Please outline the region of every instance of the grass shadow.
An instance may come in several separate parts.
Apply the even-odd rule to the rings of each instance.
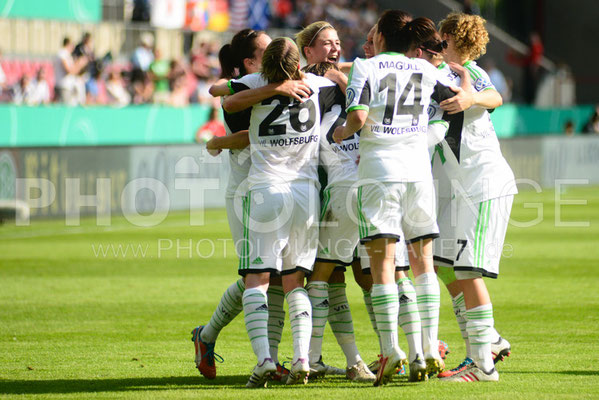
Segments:
[[[17,394],[57,394],[125,391],[135,391],[162,390],[167,388],[186,389],[194,389],[205,386],[237,386],[244,387],[248,379],[248,375],[230,375],[223,377],[218,377],[213,380],[207,380],[199,376],[127,378],[121,379],[68,379],[46,380],[20,380],[0,379],[0,395]]]

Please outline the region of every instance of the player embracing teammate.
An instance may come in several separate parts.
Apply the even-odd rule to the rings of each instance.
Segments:
[[[397,329],[400,304],[395,275],[396,243],[401,240],[408,246],[422,331],[422,345],[408,361],[416,381],[443,371],[444,365],[438,350],[439,286],[433,263],[434,252],[441,277],[450,290],[472,361],[439,376],[444,379],[461,381],[498,380],[492,361],[509,354],[509,344],[493,329],[492,306],[481,276],[496,277],[515,186],[512,173],[501,154],[487,110],[502,105],[483,71],[472,62],[481,52],[465,50],[482,21],[456,14],[448,16],[442,25],[443,42],[431,21],[423,17],[406,23],[404,11],[391,10],[384,12],[373,29],[374,58],[354,60],[346,87],[346,123],[334,129],[340,110],[339,88],[332,81],[299,71],[299,50],[290,38],[275,39],[264,52],[261,72],[235,79],[223,86],[232,93],[223,106],[231,112],[251,107],[249,134],[251,160],[247,197],[243,202],[243,240],[239,271],[246,281],[242,299],[246,328],[258,362],[246,386],[261,387],[277,371],[268,342],[269,299],[267,295],[271,275],[281,275],[284,294],[288,303],[294,346],[294,355],[287,384],[301,383],[320,361],[319,346],[313,339],[322,337],[323,324],[316,334],[311,319],[322,299],[331,300],[327,282],[333,269],[328,267],[304,289],[304,278],[311,273],[317,252],[319,209],[317,167],[319,151],[359,134],[360,155],[356,199],[346,193],[345,205],[355,204],[356,210],[348,210],[347,218],[357,217],[359,236],[366,250],[373,283],[370,298],[382,352],[374,386],[385,384],[408,359],[398,344]],[[438,143],[433,159],[436,179],[446,179],[441,196],[447,196],[442,212],[450,201],[458,209],[458,227],[441,225],[442,245],[433,245],[433,239],[439,237],[434,186],[429,153],[431,131],[436,133]],[[352,365],[359,366],[359,381],[372,380],[357,351],[352,328],[347,348],[340,342],[348,359],[348,378]],[[326,188],[321,223],[340,211],[327,204],[335,187]],[[320,262],[350,264],[353,256],[321,257],[332,249],[321,246]],[[334,49],[321,55],[326,63],[338,61]],[[458,192],[448,187],[455,181],[465,188],[458,196],[448,196]],[[445,56],[457,73],[438,60],[447,47]],[[315,34],[335,32],[331,26],[324,25]],[[326,114],[333,115],[332,124],[322,122]],[[502,179],[493,183],[490,177],[497,172]],[[333,243],[322,236],[321,245]],[[323,73],[331,66],[322,65]]]

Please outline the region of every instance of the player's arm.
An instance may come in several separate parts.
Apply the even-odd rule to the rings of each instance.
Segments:
[[[492,85],[485,87],[480,91],[472,91],[472,86],[469,72],[463,67],[456,63],[450,63],[450,68],[460,76],[461,82],[461,86],[454,97],[441,102],[440,105],[449,114],[455,114],[470,108],[470,107],[477,106],[488,109],[494,109],[502,105],[503,101],[501,96]]]
[[[209,93],[214,97],[219,97],[224,96],[230,94],[230,89],[228,85],[228,80],[226,79],[222,78],[215,82],[209,89]]]
[[[343,72],[332,69],[329,69],[325,74],[324,76],[334,82],[339,86],[344,94],[347,88],[348,78]]]
[[[350,71],[353,64],[352,62],[340,62],[342,63],[338,63],[338,67],[342,73],[347,74],[350,72]]]
[[[304,81],[298,80],[285,80],[287,81],[276,83],[272,83],[260,88],[251,89],[247,90],[237,91],[234,85],[229,85],[233,94],[227,97],[223,103],[223,107],[227,112],[232,113],[238,112],[250,107],[264,100],[277,95],[281,95],[294,98],[299,101],[302,101],[310,96],[312,92],[310,88]]]
[[[345,139],[361,129],[366,123],[369,113],[369,107],[371,95],[369,80],[368,81],[369,71],[363,59],[356,59],[353,64],[350,72],[350,76],[346,93],[347,103],[347,116],[345,125],[337,127],[333,134],[333,140],[339,144]]]
[[[218,151],[219,154],[222,149],[243,149],[249,145],[249,139],[248,130],[243,130],[235,133],[231,135],[220,137],[214,137],[207,142],[206,145],[206,150]]]
[[[337,144],[341,144],[343,140],[353,135],[362,128],[365,124],[369,114],[368,110],[360,109],[355,109],[357,110],[350,111],[347,115],[346,123],[343,125],[336,128],[333,134],[333,139]]]

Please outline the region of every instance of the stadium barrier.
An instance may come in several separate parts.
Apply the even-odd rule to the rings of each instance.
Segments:
[[[0,147],[47,146],[130,145],[161,144],[165,143],[176,144],[193,142],[195,131],[208,119],[210,110],[207,106],[197,105],[181,108],[145,105],[117,108],[105,106],[81,107],[69,107],[57,104],[38,107],[28,107],[0,104],[0,126],[6,127],[0,138]],[[578,132],[593,112],[593,106],[582,106],[560,109],[536,109],[531,107],[510,105],[508,104],[494,111],[491,115],[498,137],[503,138],[534,135],[562,135],[564,124],[572,119]]]
[[[115,214],[153,215],[169,211],[223,207],[229,168],[226,151],[217,157],[209,156],[203,145],[185,145],[86,147],[42,147],[0,148],[0,201],[21,201],[29,206],[31,217],[65,217],[68,224],[77,224],[80,215],[95,214],[99,217]],[[554,188],[556,184],[599,184],[599,137],[537,137],[501,140],[503,153],[513,169],[522,190]]]

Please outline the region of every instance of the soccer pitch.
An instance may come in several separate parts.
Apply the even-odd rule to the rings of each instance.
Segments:
[[[139,228],[122,217],[113,217],[111,227],[97,227],[94,218],[83,219],[80,227],[65,226],[65,220],[33,221],[30,227],[18,227],[11,223],[0,226],[0,398],[315,398],[478,398],[523,398],[599,398],[599,191],[596,187],[572,189],[557,195],[552,191],[527,192],[517,195],[511,217],[528,227],[509,226],[499,280],[486,280],[493,300],[496,329],[512,343],[512,356],[498,366],[500,382],[460,384],[432,380],[426,383],[408,383],[406,377],[398,377],[389,385],[381,388],[351,383],[341,377],[325,378],[301,387],[270,383],[268,389],[248,390],[244,388],[255,361],[241,315],[222,332],[215,349],[226,361],[217,365],[217,378],[211,382],[201,377],[195,367],[190,331],[198,324],[207,322],[224,289],[237,278],[234,252],[224,210],[206,210],[204,226],[189,226],[190,213],[175,213],[155,227]],[[368,364],[378,354],[378,341],[368,319],[360,290],[348,272],[348,291],[360,353]],[[449,344],[451,351],[446,362],[451,369],[463,359],[465,350],[446,291],[442,289],[439,337]],[[344,357],[328,327],[323,350],[325,363],[344,367]],[[278,356],[282,361],[293,355],[288,320]],[[587,205],[555,205],[556,196],[564,200],[585,200]],[[559,226],[575,222],[588,222],[591,226]],[[400,329],[400,345],[407,350],[406,342]]]

